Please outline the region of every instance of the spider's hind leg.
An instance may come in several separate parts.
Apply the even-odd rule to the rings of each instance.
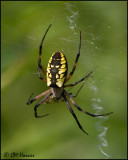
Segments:
[[[63,92],[63,97],[67,105],[69,110],[73,116],[78,125],[78,126],[84,133],[88,135],[88,134],[82,127],[77,118],[75,114],[68,101],[65,94]]]
[[[69,99],[74,106],[80,111],[84,113],[93,117],[97,117],[104,116],[114,113],[112,112],[111,112],[104,114],[96,115],[88,112],[80,108],[75,102],[69,94],[65,91],[64,92],[64,93]]]

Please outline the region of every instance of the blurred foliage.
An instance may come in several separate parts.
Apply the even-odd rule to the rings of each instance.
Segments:
[[[69,71],[73,65],[78,49],[79,41],[79,31],[82,30],[82,42],[81,55],[75,73],[69,83],[76,81],[82,77],[93,68],[97,67],[93,75],[94,79],[89,79],[85,86],[81,91],[76,99],[77,104],[82,108],[90,112],[94,113],[95,111],[92,106],[92,99],[101,99],[101,105],[104,109],[104,113],[113,111],[114,113],[101,125],[109,127],[106,136],[109,146],[102,149],[113,159],[126,159],[127,153],[127,94],[127,68],[127,39],[126,35],[127,31],[127,16],[126,12],[127,8],[125,1],[75,1],[70,2],[64,1],[60,2],[54,1],[9,1],[1,1],[1,37],[1,90],[2,94],[1,101],[1,126],[2,130],[1,134],[2,146],[1,159],[10,158],[10,156],[4,157],[4,153],[7,152],[10,154],[14,152],[16,153],[33,154],[36,159],[42,158],[47,159],[51,158],[56,159],[70,159],[83,158],[87,159],[94,158],[103,159],[106,157],[101,152],[98,147],[99,142],[96,134],[100,134],[95,125],[98,119],[87,116],[75,109],[74,110],[82,126],[90,134],[88,136],[81,132],[74,120],[72,116],[69,112],[65,103],[61,103],[46,105],[41,105],[38,110],[38,114],[50,113],[50,116],[40,119],[35,119],[33,107],[35,103],[29,106],[26,105],[28,98],[33,91],[35,96],[49,88],[39,80],[37,73],[37,66],[39,47],[41,39],[49,24],[53,24],[47,35],[43,46],[42,63],[46,69],[49,58],[54,51],[61,50],[66,56],[68,61]],[[79,85],[70,90],[74,93],[81,86]],[[11,157],[15,159],[16,157]]]

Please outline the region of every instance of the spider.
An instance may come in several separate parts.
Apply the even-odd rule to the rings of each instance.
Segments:
[[[41,63],[42,48],[45,37],[47,33],[51,26],[51,24],[50,24],[45,33],[42,39],[39,49],[39,53],[38,66],[37,71],[38,69],[38,75],[41,80],[46,83],[47,83],[47,86],[51,88],[32,99],[33,92],[32,94],[28,100],[27,105],[31,104],[32,103],[42,97],[45,96],[41,101],[36,104],[34,108],[35,116],[37,118],[39,118],[47,116],[48,114],[43,115],[41,116],[37,115],[37,108],[43,103],[49,103],[52,101],[57,102],[60,100],[61,100],[65,101],[67,105],[69,110],[75,119],[78,126],[82,131],[88,135],[88,133],[83,129],[76,116],[74,112],[69,103],[69,99],[73,105],[80,111],[84,113],[93,117],[96,117],[108,115],[112,113],[114,112],[112,112],[98,115],[92,114],[80,108],[76,103],[73,98],[72,94],[67,92],[65,89],[65,88],[70,87],[72,87],[83,81],[88,79],[91,75],[93,71],[92,71],[79,80],[74,83],[70,84],[64,84],[67,83],[69,81],[73,74],[76,68],[77,63],[80,55],[81,43],[81,30],[80,33],[80,40],[78,52],[72,70],[69,74],[67,77],[67,75],[68,67],[66,58],[64,54],[60,51],[58,51],[52,54],[51,58],[49,60],[47,68],[47,72],[44,68]],[[41,71],[46,75],[46,79],[42,77],[40,71]]]

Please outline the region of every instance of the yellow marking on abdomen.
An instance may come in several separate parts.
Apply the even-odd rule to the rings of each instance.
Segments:
[[[47,78],[48,76],[48,71],[47,73]]]
[[[65,64],[66,62],[66,60],[64,60],[59,63],[61,64]]]
[[[63,64],[61,67],[61,69],[64,68],[66,68],[66,64]]]
[[[68,69],[66,68],[62,69],[59,69],[59,74],[63,73]]]
[[[47,77],[47,86],[50,86],[51,84],[51,79]]]
[[[47,68],[47,72],[50,73],[50,69],[52,68]]]
[[[56,74],[56,79],[60,77],[58,76],[60,75]]]
[[[55,67],[53,66],[55,65],[51,65],[51,68]]]
[[[62,87],[65,79],[65,77],[61,78],[63,79],[58,79],[58,82],[57,80],[56,84],[58,87]]]
[[[55,68],[59,68],[59,65],[55,65]]]
[[[61,61],[65,60],[65,57],[63,57],[62,56]]]
[[[51,57],[49,60],[49,63],[51,63],[52,59]]]
[[[49,78],[52,78],[51,72],[49,75]]]
[[[60,74],[60,79],[63,78],[64,74]]]

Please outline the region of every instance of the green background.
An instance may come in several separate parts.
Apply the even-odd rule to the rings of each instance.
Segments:
[[[126,159],[127,153],[127,148],[126,144],[127,140],[127,100],[126,95],[127,89],[127,79],[126,75],[127,57],[126,36],[127,30],[126,1],[106,1],[66,2],[68,1],[59,2],[55,1],[51,2],[44,1],[40,2],[33,1],[29,2],[7,2],[3,1],[1,4],[2,13],[1,32],[2,37],[1,42],[1,90],[2,94],[1,99],[1,126],[2,130],[1,138],[2,142],[1,155],[2,158],[28,158],[26,157],[20,157],[20,153],[27,155],[33,154],[35,158],[50,159],[48,158],[63,159],[74,159],[78,158],[85,159],[96,158],[101,159],[108,158],[100,150],[98,146],[104,142],[102,138],[106,140],[108,145],[103,147],[103,152],[107,154],[113,159]],[[73,65],[78,50],[79,40],[79,32],[82,31],[82,42],[81,55],[75,73],[69,83],[77,81],[94,68],[96,68],[93,74],[93,79],[89,79],[75,100],[80,107],[92,113],[105,113],[113,111],[114,113],[107,118],[93,118],[80,112],[72,106],[82,126],[89,133],[89,137],[81,131],[77,125],[64,102],[46,105],[42,104],[38,110],[39,115],[49,113],[50,116],[40,119],[34,118],[34,106],[36,102],[27,107],[26,103],[30,95],[33,91],[35,96],[49,89],[38,77],[37,72],[37,65],[39,49],[39,45],[43,36],[49,24],[52,24],[44,42],[42,58],[42,63],[45,68],[52,53],[60,49],[67,58],[69,69],[69,73]],[[102,134],[105,127],[109,127],[105,135],[101,135],[101,139],[98,139],[98,135]],[[69,90],[75,94],[80,85]],[[18,153],[17,157],[13,157],[13,152]],[[96,107],[101,107],[101,110]]]

